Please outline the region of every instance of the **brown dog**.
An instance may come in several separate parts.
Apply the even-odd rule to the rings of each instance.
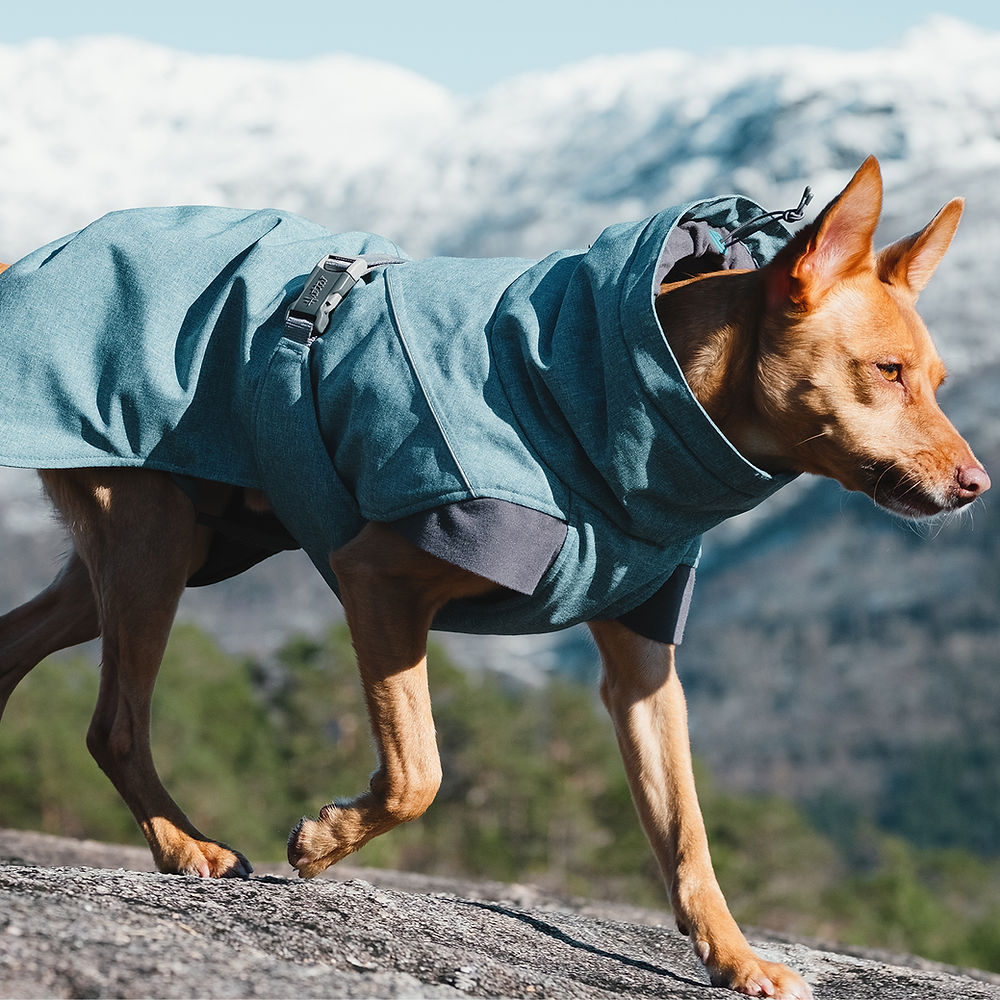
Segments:
[[[655,305],[661,326],[697,399],[740,453],[765,471],[825,474],[904,516],[921,517],[956,510],[988,490],[989,477],[934,401],[945,372],[913,304],[951,241],[963,206],[952,200],[924,230],[875,254],[871,246],[882,203],[878,164],[870,158],[842,193],[767,266],[755,271],[720,272],[664,285]],[[102,468],[40,472],[46,490],[73,534],[74,552],[50,588],[0,620],[0,709],[17,683],[45,655],[101,635],[103,660],[100,696],[86,743],[138,820],[160,871],[208,876],[246,876],[252,868],[241,854],[199,833],[161,785],[151,756],[147,726],[154,682],[180,594],[205,559],[211,537],[169,475],[151,470]],[[325,807],[317,820],[302,820],[289,837],[289,859],[303,876],[312,877],[395,825],[419,817],[435,797],[441,777],[426,674],[426,636],[438,609],[458,598],[488,594],[497,584],[418,549],[385,523],[369,522],[352,541],[330,554],[354,643],[378,752],[378,767],[365,793]],[[691,770],[684,699],[674,665],[674,646],[643,638],[618,621],[590,623],[604,662],[602,696],[615,725],[637,810],[661,867],[679,928],[689,936],[713,983],[750,996],[807,997],[810,989],[793,971],[754,955],[730,914],[714,875]],[[232,490],[214,483],[207,504],[222,510]]]

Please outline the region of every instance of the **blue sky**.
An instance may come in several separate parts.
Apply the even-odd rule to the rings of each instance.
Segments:
[[[209,0],[171,0],[164,4],[127,0],[104,0],[95,4],[54,0],[27,1],[7,3],[0,21],[0,42],[13,43],[36,37],[65,37],[113,33],[135,36],[185,50],[294,59],[341,51],[379,58],[410,68],[460,93],[476,93],[499,80],[527,70],[554,68],[593,55],[678,47],[710,55],[721,47],[803,43],[846,48],[866,48],[896,42],[907,29],[942,11],[987,29],[1000,30],[1000,3],[970,0],[842,0],[820,4],[772,0],[740,3],[645,0],[602,2],[555,0],[367,0],[326,0],[293,4],[279,0],[214,3]]]

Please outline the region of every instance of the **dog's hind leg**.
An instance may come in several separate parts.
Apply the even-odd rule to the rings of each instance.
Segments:
[[[47,472],[41,475],[47,490],[73,532],[77,552],[89,570],[99,614],[102,640],[102,666],[98,701],[87,736],[88,748],[128,805],[146,838],[159,871],[206,876],[245,876],[253,869],[242,855],[198,832],[166,791],[155,769],[149,739],[150,709],[154,685],[178,602],[190,574],[203,556],[203,539],[195,523],[194,507],[166,475],[146,470],[106,469]]]
[[[96,638],[99,633],[98,614],[87,568],[74,552],[51,585],[31,600],[0,618],[0,717],[14,688],[40,661],[53,652]]]
[[[642,638],[618,622],[604,621],[589,623],[602,655],[604,667],[601,695],[613,719],[636,807],[664,877],[679,929],[690,936],[695,951],[708,970],[712,983],[751,996],[773,997],[777,1000],[801,1000],[812,995],[806,983],[786,966],[761,960],[750,948],[729,911],[713,870],[692,771],[684,696],[674,665],[674,647]]]
[[[422,814],[434,799],[442,778],[428,688],[426,654],[427,635],[435,613],[450,599],[483,594],[498,585],[419,550],[386,525],[370,523],[353,540],[330,556],[353,640],[378,755],[378,766],[366,792],[349,801],[337,801],[324,807],[317,820],[303,819],[290,834],[287,858],[303,877],[311,877],[365,845],[370,839]]]

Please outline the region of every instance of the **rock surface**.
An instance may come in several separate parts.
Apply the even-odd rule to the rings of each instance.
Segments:
[[[612,906],[550,899],[526,887],[456,881],[344,867],[333,877],[306,882],[265,873],[248,880],[205,881],[151,873],[145,851],[0,830],[0,998],[83,997],[441,997],[609,998],[654,996],[696,1000],[725,995],[710,989],[685,940],[670,927],[651,923],[665,915]],[[976,1000],[1000,997],[1000,977],[951,970],[915,959],[844,955],[755,935],[750,939],[766,957],[790,963],[813,984],[817,999],[838,1000]]]

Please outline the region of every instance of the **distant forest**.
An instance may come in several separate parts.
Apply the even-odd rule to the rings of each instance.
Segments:
[[[666,900],[656,867],[634,814],[610,722],[590,685],[555,679],[529,690],[488,672],[461,670],[434,648],[429,672],[445,778],[438,799],[423,818],[372,842],[357,857],[364,865],[532,883],[562,893],[661,907]],[[699,788],[718,876],[738,921],[823,941],[909,952],[946,962],[1000,971],[1000,845],[981,840],[977,848],[928,846],[955,843],[955,810],[936,808],[933,790],[942,781],[954,783],[965,762],[944,754],[913,761],[911,788],[902,789],[892,828],[833,803],[806,811],[786,800],[725,793],[700,766]],[[334,798],[360,792],[373,766],[373,755],[349,638],[341,626],[319,640],[296,638],[271,660],[233,659],[196,628],[179,627],[170,641],[154,703],[154,752],[165,784],[200,828],[261,861],[282,860],[289,827]],[[142,843],[130,815],[83,747],[97,686],[97,667],[79,655],[62,655],[41,665],[14,693],[0,728],[0,825],[117,842]]]

